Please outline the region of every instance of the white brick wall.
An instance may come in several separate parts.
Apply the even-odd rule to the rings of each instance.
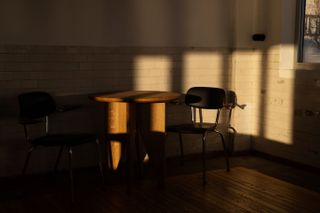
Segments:
[[[63,127],[75,130],[104,131],[98,128],[103,128],[96,111],[103,112],[103,106],[88,100],[87,94],[105,91],[134,89],[153,90],[172,90],[184,93],[191,86],[207,86],[233,88],[232,65],[232,59],[230,49],[222,48],[166,47],[99,47],[67,46],[0,46],[0,96],[1,100],[0,111],[1,118],[0,125],[1,129],[0,144],[1,167],[11,169],[0,171],[0,176],[19,174],[24,160],[26,147],[23,136],[23,128],[17,124],[18,110],[16,97],[19,93],[34,90],[46,90],[65,102],[70,103],[76,102],[83,105],[84,109],[62,118],[64,125],[59,124],[62,120],[54,120],[56,128]],[[56,153],[48,151],[42,157],[42,163],[34,166],[34,172],[45,171],[51,168]],[[184,106],[168,106],[168,123],[177,122],[185,119],[187,115],[180,113]],[[167,151],[168,156],[178,155],[178,137],[168,134]],[[199,137],[186,138],[186,153],[201,152]],[[239,138],[235,148],[239,150],[248,149],[249,145],[249,136]],[[208,150],[221,149],[221,144],[216,140],[208,145]],[[95,165],[94,149],[92,149],[92,159],[85,163],[76,165]],[[235,128],[240,128],[245,134],[249,134],[248,127],[239,125]],[[13,161],[11,156],[19,156]],[[215,139],[209,136],[209,140]],[[242,97],[238,100],[242,101]]]
[[[96,111],[103,112],[103,106],[92,102],[87,99],[87,94],[97,92],[116,90],[136,89],[153,90],[172,90],[184,92],[191,86],[205,86],[222,87],[235,90],[240,104],[248,104],[244,111],[236,108],[234,115],[233,124],[239,133],[236,139],[236,150],[248,150],[253,135],[253,147],[260,151],[319,167],[319,119],[316,115],[310,116],[305,115],[305,110],[319,111],[319,88],[316,84],[316,80],[320,78],[319,72],[313,71],[296,71],[296,79],[284,79],[279,74],[279,49],[275,47],[268,49],[237,49],[232,52],[226,48],[148,47],[88,47],[66,46],[0,46],[0,116],[0,148],[1,167],[0,176],[14,175],[20,172],[25,155],[25,146],[22,129],[17,123],[18,108],[16,99],[16,95],[22,92],[34,90],[47,90],[66,102],[76,102],[84,105],[84,109],[76,114],[77,119],[67,117],[62,119],[71,120],[73,129],[87,130],[92,131],[102,126]],[[186,119],[187,108],[180,106],[170,106],[168,108],[168,123],[175,123]],[[56,153],[48,152],[42,163],[34,166],[34,172],[47,171],[54,160]],[[167,156],[179,155],[178,140],[176,136],[169,134],[167,144]],[[186,153],[201,152],[200,138],[188,137],[186,141]],[[221,149],[220,143],[216,140],[209,145],[208,150]],[[96,159],[92,158],[86,165],[94,165]],[[86,122],[81,121],[86,118]]]
[[[279,65],[279,46],[276,45],[271,48],[235,50],[233,58],[234,62],[235,85],[235,89],[238,93],[239,99],[248,105],[245,111],[237,111],[234,120],[239,130],[253,135],[253,148],[260,151],[291,160],[311,165],[316,167],[320,167],[320,147],[318,142],[320,137],[319,133],[320,117],[315,116],[319,108],[319,100],[320,88],[316,86],[316,80],[320,78],[320,72],[316,70],[290,70],[295,74],[295,78],[284,78],[280,75],[282,71]],[[315,114],[311,116],[306,116],[306,110],[312,111]]]

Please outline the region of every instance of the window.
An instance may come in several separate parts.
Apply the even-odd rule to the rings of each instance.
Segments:
[[[299,0],[299,27],[298,50],[298,62],[303,63],[320,63],[320,0]]]

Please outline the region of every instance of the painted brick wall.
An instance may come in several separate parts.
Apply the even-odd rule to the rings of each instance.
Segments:
[[[102,134],[103,130],[103,122],[101,118],[103,111],[103,105],[88,100],[87,95],[91,93],[106,91],[135,89],[146,90],[171,90],[185,93],[190,86],[205,86],[222,87],[227,89],[232,88],[234,81],[232,74],[232,68],[233,62],[231,53],[227,48],[161,47],[106,47],[72,46],[0,46],[0,113],[1,117],[0,124],[0,176],[7,176],[19,174],[23,165],[27,147],[24,140],[22,127],[18,123],[18,104],[15,96],[22,92],[40,90],[48,91],[56,97],[58,103],[65,104],[82,104],[81,109],[68,113],[54,115],[52,119],[52,130],[57,131],[87,131]],[[52,168],[58,150],[43,150],[35,153],[31,161],[30,172],[36,172],[47,171]],[[76,166],[90,166],[95,164],[95,148],[89,145],[78,148],[80,152],[75,152]],[[167,123],[180,123],[187,118],[188,109],[182,105],[168,105]],[[200,138],[191,137],[186,139],[185,153],[195,153],[201,151]],[[178,138],[174,135],[168,135],[167,150],[167,156],[173,156],[178,155]],[[249,135],[237,140],[236,149],[241,150],[249,148]],[[221,144],[216,141],[208,145],[208,150],[221,149]],[[235,128],[240,128],[246,134],[250,132],[247,128],[237,124]],[[239,99],[244,102],[246,101],[243,96]],[[84,152],[88,158],[84,157]],[[238,115],[242,116],[242,112]]]
[[[320,168],[320,159],[319,132],[320,120],[318,114],[320,103],[318,98],[320,89],[317,83],[320,78],[320,73],[315,70],[297,70],[293,69],[288,71],[294,76],[289,78],[282,74],[289,70],[283,70],[279,65],[280,56],[279,53],[279,45],[275,45],[268,48],[237,50],[234,54],[234,58],[235,88],[241,100],[248,104],[247,110],[241,112],[237,110],[234,121],[240,126],[238,128],[241,132],[248,131],[248,134],[252,134],[253,149],[272,155],[306,164]],[[239,119],[241,113],[245,118]],[[236,121],[247,121],[241,124]]]

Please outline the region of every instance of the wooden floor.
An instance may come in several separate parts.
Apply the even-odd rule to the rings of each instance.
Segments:
[[[59,174],[55,181],[47,176],[28,178],[22,183],[18,179],[2,180],[0,184],[1,188],[0,199],[0,212],[24,213],[51,212],[120,212],[291,212],[320,212],[320,193],[265,174],[256,169],[242,166],[234,165],[229,173],[222,169],[213,169],[208,172],[208,184],[202,188],[201,181],[202,176],[199,171],[180,174],[170,174],[166,181],[166,188],[162,190],[158,189],[154,180],[146,179],[139,181],[130,194],[126,194],[126,189],[122,180],[117,181],[115,177],[108,183],[102,186],[95,171],[78,172],[76,184],[76,202],[72,206],[70,202],[68,180],[64,174]]]

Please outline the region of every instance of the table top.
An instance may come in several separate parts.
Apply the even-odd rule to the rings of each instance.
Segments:
[[[89,95],[89,98],[99,102],[116,102],[147,103],[158,103],[167,102],[178,99],[181,95],[180,93],[165,91],[121,91],[119,92],[108,92]]]

